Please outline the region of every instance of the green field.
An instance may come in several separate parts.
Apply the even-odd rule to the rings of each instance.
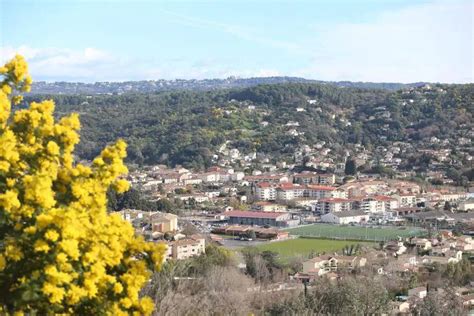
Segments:
[[[324,238],[337,239],[367,240],[370,241],[384,241],[396,239],[398,237],[403,237],[422,236],[426,234],[425,230],[419,228],[409,227],[398,228],[392,227],[376,228],[353,226],[345,226],[325,224],[316,224],[289,229],[286,230],[292,235]]]
[[[260,250],[264,251],[266,250],[276,252],[280,255],[281,258],[287,258],[300,255],[307,257],[311,253],[330,253],[338,251],[349,245],[362,244],[369,244],[366,242],[359,242],[327,239],[305,238],[297,238],[283,241],[271,242],[255,246]]]

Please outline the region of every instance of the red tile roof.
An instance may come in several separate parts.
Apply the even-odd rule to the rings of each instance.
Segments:
[[[319,202],[337,203],[347,203],[353,201],[349,199],[339,198],[326,198],[324,199],[320,199]]]
[[[257,218],[261,218],[276,219],[282,216],[288,214],[284,212],[262,212],[242,211],[231,211],[229,212],[225,212],[224,214],[225,216],[234,217],[238,217]]]
[[[331,186],[312,185],[308,185],[307,187],[308,189],[324,191],[331,191],[336,190],[336,188]]]

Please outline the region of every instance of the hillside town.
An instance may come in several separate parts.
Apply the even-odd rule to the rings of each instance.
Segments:
[[[204,254],[208,245],[215,245],[235,251],[241,247],[256,246],[295,240],[299,238],[325,238],[336,241],[347,240],[371,241],[370,246],[365,245],[333,252],[318,251],[317,247],[308,255],[302,256],[299,270],[290,273],[279,282],[268,286],[284,291],[307,286],[316,280],[327,279],[331,282],[355,273],[392,277],[416,275],[426,273],[434,266],[451,266],[474,258],[474,191],[448,185],[440,186],[428,185],[410,180],[403,173],[389,178],[381,175],[358,172],[350,177],[344,173],[345,165],[336,165],[317,171],[302,170],[285,164],[256,163],[252,157],[240,157],[238,153],[230,151],[234,161],[250,162],[251,172],[234,169],[226,165],[210,167],[204,172],[195,172],[182,167],[170,168],[162,164],[133,170],[128,177],[134,188],[150,201],[167,201],[168,209],[159,211],[124,209],[120,211],[122,217],[133,224],[137,232],[149,240],[166,243],[168,251],[165,260],[184,260]],[[392,314],[403,314],[416,307],[427,295],[427,291],[439,291],[425,282],[417,282],[408,291],[391,302]],[[474,306],[474,282],[453,289],[467,311]],[[366,229],[365,235],[351,235],[351,229]],[[370,235],[376,231],[396,231],[391,235]],[[245,269],[245,260],[238,265]]]

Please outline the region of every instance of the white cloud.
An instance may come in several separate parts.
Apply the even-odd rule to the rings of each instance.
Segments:
[[[136,80],[171,79],[179,78],[184,79],[225,78],[230,76],[249,77],[261,77],[282,75],[277,70],[264,68],[260,69],[242,69],[235,65],[231,66],[222,64],[213,59],[190,61],[183,59],[174,59],[163,61],[138,60],[120,57],[108,52],[94,48],[87,48],[80,50],[53,48],[35,48],[26,46],[18,47],[0,47],[0,62],[3,63],[18,53],[23,55],[28,60],[30,72],[35,80],[58,81],[80,81],[84,82],[105,81],[123,81]]]
[[[412,82],[416,81],[449,82],[473,82],[473,11],[472,3],[468,1],[443,1],[429,4],[411,6],[400,10],[384,13],[371,22],[359,24],[341,24],[324,30],[318,26],[317,46],[313,49],[325,58],[315,57],[309,66],[296,71],[296,75],[327,80],[385,81]]]
[[[81,49],[25,47],[0,47],[0,63],[18,52],[27,58],[34,79],[52,81],[118,81],[152,79],[224,78],[229,76],[252,77],[288,75],[325,80],[341,80],[385,82],[412,82],[419,81],[442,82],[473,82],[474,71],[473,66],[474,41],[473,36],[473,4],[469,1],[450,0],[410,6],[380,14],[374,19],[365,23],[313,25],[313,32],[304,38],[304,32],[299,32],[297,37],[291,41],[262,36],[256,31],[247,26],[232,25],[166,12],[172,22],[197,28],[216,30],[246,41],[272,48],[276,55],[280,49],[294,58],[296,64],[300,65],[306,62],[306,66],[295,70],[288,58],[282,60],[280,64],[265,64],[252,69],[233,62],[225,56],[210,56],[206,59],[177,58],[146,60],[138,58],[131,58],[92,47]]]
[[[11,58],[17,53],[22,55],[28,60],[30,72],[34,78],[39,78],[42,80],[79,80],[83,81],[104,80],[120,75],[120,70],[119,66],[125,63],[125,61],[108,52],[93,48],[88,47],[81,50],[76,50],[61,48],[35,48],[23,45],[19,47],[0,47],[0,61],[2,63]]]

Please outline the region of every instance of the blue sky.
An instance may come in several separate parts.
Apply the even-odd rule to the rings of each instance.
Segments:
[[[241,77],[280,76],[286,75],[325,80],[412,82],[419,81],[446,82],[473,82],[473,1],[441,0],[423,1],[409,0],[378,0],[272,1],[268,0],[254,1],[112,1],[72,0],[52,1],[0,0],[0,60],[4,61],[19,51],[28,59],[33,79],[52,81],[116,81],[150,79],[200,78],[224,78],[232,75]]]

